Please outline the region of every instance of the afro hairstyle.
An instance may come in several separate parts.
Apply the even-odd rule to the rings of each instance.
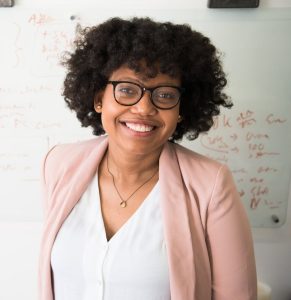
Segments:
[[[181,97],[180,110],[182,121],[178,123],[175,131],[169,140],[173,142],[179,140],[185,135],[190,141],[197,138],[200,133],[208,131],[214,123],[213,117],[219,115],[221,106],[228,108],[232,107],[232,102],[223,90],[227,82],[222,66],[219,53],[208,37],[194,30],[188,25],[181,25],[168,22],[156,22],[149,18],[135,18],[128,20],[117,18],[112,18],[96,26],[80,29],[75,42],[75,48],[73,52],[67,52],[63,59],[63,65],[68,69],[64,82],[63,96],[70,109],[75,111],[77,117],[84,127],[92,126],[94,135],[101,135],[105,133],[101,122],[101,116],[94,110],[94,99],[96,94],[105,89],[112,72],[125,65],[138,73],[142,73],[149,77],[154,77],[159,73],[167,74],[171,77],[181,79],[181,85],[185,90]]]

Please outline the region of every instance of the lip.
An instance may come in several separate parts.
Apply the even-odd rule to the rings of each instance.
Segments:
[[[126,125],[126,126],[134,131],[142,132],[146,132],[154,130],[156,127],[143,124],[129,123],[128,122],[123,124]]]
[[[129,134],[132,136],[139,137],[148,137],[153,135],[157,129],[157,128],[161,127],[161,124],[158,122],[150,120],[138,119],[122,119],[124,120],[119,120],[119,122],[122,126],[123,130],[124,130]],[[149,131],[136,131],[130,128],[126,125],[126,123],[137,124],[143,126],[148,126],[153,127],[153,129]]]
[[[143,125],[157,127],[161,127],[161,124],[159,122],[151,120],[145,119],[122,119],[118,121],[121,123],[129,123]]]

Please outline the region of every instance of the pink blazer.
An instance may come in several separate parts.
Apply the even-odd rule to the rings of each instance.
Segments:
[[[231,175],[227,167],[178,145],[166,143],[162,151],[159,163],[159,178],[161,190],[161,202],[166,244],[168,256],[171,296],[171,300],[257,300],[257,285],[253,245],[249,224]],[[83,193],[95,173],[102,158],[107,148],[108,142],[106,137],[101,137],[87,141],[54,147],[46,156],[43,169],[44,205],[45,209],[43,233],[41,244],[39,267],[39,300],[53,300],[52,275],[50,261],[51,250],[56,236],[62,224]]]

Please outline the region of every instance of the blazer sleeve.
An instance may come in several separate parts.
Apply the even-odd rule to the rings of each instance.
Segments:
[[[249,222],[242,204],[231,174],[229,170],[226,166],[221,166],[218,172],[212,194],[208,209],[207,222],[207,241],[212,272],[212,300],[257,300],[257,282],[253,243]]]

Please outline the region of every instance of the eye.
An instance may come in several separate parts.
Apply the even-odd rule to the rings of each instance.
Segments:
[[[179,92],[175,88],[169,87],[161,87],[163,88],[158,88],[154,93],[155,100],[161,102],[166,102],[175,100],[179,99]]]
[[[172,93],[161,93],[157,95],[159,98],[166,99],[171,99],[175,98],[175,95]]]
[[[132,84],[128,83],[121,83],[116,86],[116,93],[121,97],[127,97],[129,98],[136,97],[140,92],[138,87]]]

